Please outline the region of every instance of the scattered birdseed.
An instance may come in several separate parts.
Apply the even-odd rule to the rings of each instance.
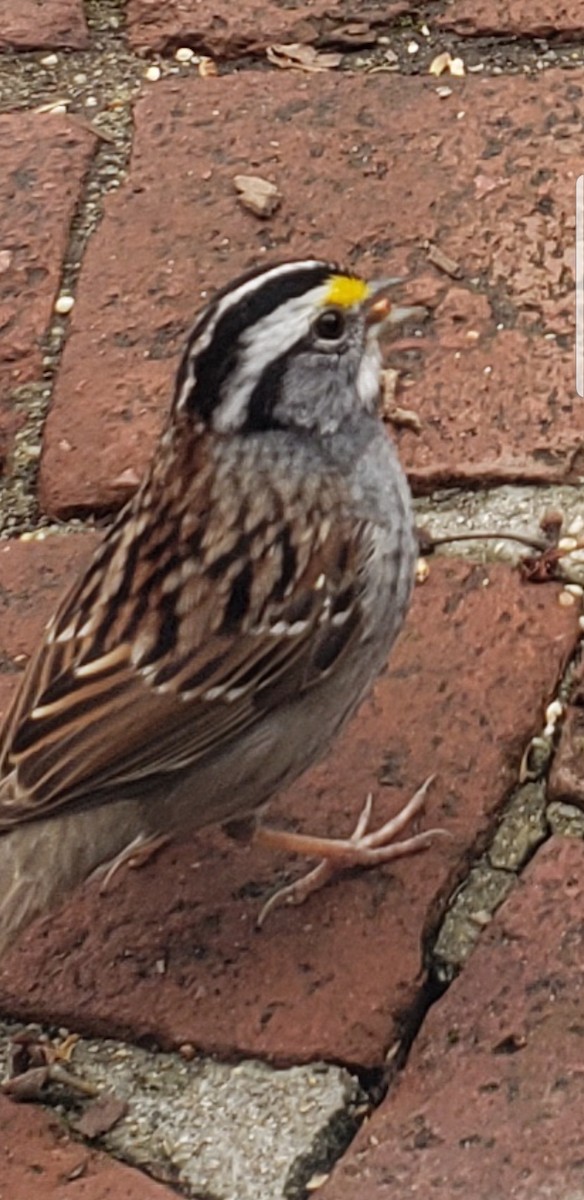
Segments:
[[[67,315],[72,309],[74,307],[75,301],[73,296],[64,294],[58,297],[54,305],[54,311],[60,315]]]
[[[545,714],[546,724],[555,725],[564,712],[564,707],[558,699],[555,699],[547,706]]]

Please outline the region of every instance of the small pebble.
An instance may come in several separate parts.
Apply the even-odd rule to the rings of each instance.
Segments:
[[[584,588],[580,584],[576,583],[566,583],[564,586],[564,590],[569,593],[576,597],[582,597],[584,594]]]
[[[194,56],[194,52],[191,48],[187,47],[182,47],[176,50],[175,56],[175,60],[180,63],[187,63],[191,61]]]
[[[73,296],[64,294],[58,297],[54,306],[54,311],[60,315],[66,315],[71,311],[74,305],[75,301]]]
[[[578,540],[574,537],[562,537],[558,543],[558,549],[564,553],[569,553],[578,548]]]
[[[407,50],[408,54],[413,55],[417,54],[419,50],[419,44],[412,39],[407,46]]]
[[[561,607],[573,607],[576,603],[576,599],[574,595],[573,595],[564,588],[560,593],[558,597],[558,602]]]
[[[146,70],[144,75],[145,79],[151,82],[155,82],[159,80],[161,76],[161,70],[159,66],[153,65]]]
[[[59,60],[57,55],[53,53],[47,55],[41,59],[41,64],[46,67],[53,67],[57,65]]]

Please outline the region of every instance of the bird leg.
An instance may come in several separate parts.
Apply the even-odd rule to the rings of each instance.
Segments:
[[[107,894],[111,883],[120,868],[126,865],[132,870],[145,865],[158,853],[158,851],[172,840],[170,835],[158,833],[148,835],[142,832],[120,851],[113,859],[99,865],[93,873],[91,878],[100,878],[100,895]]]
[[[372,795],[368,795],[351,836],[347,839],[336,839],[300,834],[258,825],[253,839],[265,847],[320,858],[320,862],[304,876],[274,893],[261,909],[257,922],[258,927],[262,926],[270,912],[284,904],[299,905],[341,871],[353,867],[371,867],[428,849],[436,835],[447,835],[447,830],[433,829],[399,840],[395,840],[423,807],[427,791],[435,776],[430,776],[397,814],[378,829],[367,833],[372,809]]]

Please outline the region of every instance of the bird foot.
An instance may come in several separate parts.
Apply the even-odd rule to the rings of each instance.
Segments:
[[[430,776],[398,813],[378,829],[367,833],[372,811],[372,795],[368,795],[351,836],[347,839],[333,839],[277,830],[259,825],[255,833],[255,840],[265,847],[321,858],[320,862],[304,876],[274,893],[263,906],[258,917],[257,926],[261,927],[274,909],[283,905],[299,905],[341,871],[353,867],[367,868],[389,862],[395,859],[417,853],[428,848],[436,836],[450,836],[446,830],[433,829],[399,840],[395,840],[424,806],[427,791],[435,776]]]

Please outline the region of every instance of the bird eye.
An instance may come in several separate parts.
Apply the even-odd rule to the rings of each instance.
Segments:
[[[315,321],[313,327],[314,332],[318,339],[325,341],[336,342],[340,340],[344,334],[346,326],[345,317],[342,311],[336,308],[329,308],[322,312]]]

